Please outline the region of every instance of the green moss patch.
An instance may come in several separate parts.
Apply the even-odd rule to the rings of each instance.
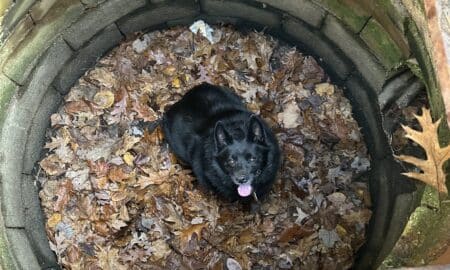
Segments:
[[[390,70],[394,68],[400,64],[402,60],[402,54],[400,49],[390,37],[388,33],[384,31],[383,27],[379,23],[371,18],[360,34],[361,37],[372,51],[384,67]]]
[[[353,32],[357,33],[363,28],[367,21],[370,17],[370,15],[367,11],[362,9],[359,5],[352,1],[332,0],[315,0],[318,4],[344,22]]]

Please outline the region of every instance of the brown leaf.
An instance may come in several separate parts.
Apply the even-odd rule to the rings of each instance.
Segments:
[[[164,75],[169,76],[171,76],[175,74],[176,68],[175,66],[171,65],[167,66],[167,67],[162,70],[164,71],[162,71]]]
[[[300,225],[294,224],[293,226],[285,229],[280,235],[278,241],[282,243],[286,243],[294,241],[310,235],[314,233],[314,230],[304,228]]]
[[[90,112],[91,110],[90,106],[88,105],[86,101],[82,100],[78,101],[67,102],[64,107],[66,112],[69,114],[74,114],[84,112]]]
[[[114,202],[121,201],[125,199],[126,197],[127,199],[128,193],[124,191],[118,191],[116,192],[112,192],[111,195],[111,200]]]
[[[297,103],[293,101],[290,102],[284,105],[283,111],[284,112],[278,113],[278,121],[282,123],[282,125],[286,128],[295,128],[300,125],[302,124],[302,119],[300,115],[300,110],[298,107]]]
[[[59,175],[65,172],[65,168],[63,163],[61,161],[56,154],[51,154],[41,161],[39,164],[44,171],[49,175]]]
[[[133,101],[132,106],[132,110],[138,113],[137,118],[143,119],[144,121],[149,122],[155,121],[157,119],[157,115],[150,106],[147,105],[142,102],[145,102],[145,98],[144,100]]]
[[[106,68],[96,68],[89,73],[89,76],[93,79],[97,80],[100,84],[108,88],[112,88],[116,83],[116,79],[113,73],[113,72],[108,71]]]
[[[109,165],[107,162],[103,161],[99,161],[93,162],[89,160],[88,159],[88,164],[91,172],[95,174],[99,177],[102,177],[107,175],[109,169]]]
[[[94,223],[94,228],[96,232],[100,235],[105,236],[109,236],[110,232],[110,231],[108,227],[106,222],[100,221]]]
[[[141,138],[134,136],[133,136],[128,133],[126,133],[122,138],[122,142],[121,146],[115,153],[115,155],[120,156],[124,154],[129,150],[137,143],[141,140]]]
[[[61,221],[62,217],[63,216],[59,213],[54,213],[47,221],[47,225],[49,228],[53,228]]]
[[[448,191],[445,182],[446,176],[442,166],[450,157],[450,144],[445,147],[440,147],[438,136],[438,128],[442,119],[440,119],[433,123],[429,109],[422,108],[422,116],[414,115],[422,128],[422,131],[418,131],[406,126],[402,126],[406,133],[406,137],[414,141],[418,144],[425,150],[427,158],[426,160],[420,159],[412,156],[402,155],[396,157],[403,161],[414,165],[424,172],[422,173],[412,172],[402,173],[410,178],[414,178],[423,182],[433,187],[443,194],[447,195]]]
[[[116,182],[120,182],[126,179],[130,176],[129,174],[125,173],[122,167],[114,166],[112,166],[108,174],[108,177],[111,181]]]
[[[334,94],[334,85],[327,83],[323,83],[315,85],[315,89],[316,93],[320,96],[330,96]]]
[[[172,87],[176,88],[180,88],[181,86],[181,81],[179,77],[175,77],[172,81],[171,83]]]
[[[134,157],[130,152],[126,152],[123,156],[124,157],[122,157],[125,162],[128,166],[133,166],[134,162]]]
[[[61,211],[70,199],[71,196],[73,192],[73,187],[72,182],[73,181],[67,180],[60,183],[59,186],[57,194],[57,199],[53,207],[54,211],[59,212]]]
[[[163,239],[159,239],[157,240],[152,242],[151,246],[152,250],[152,255],[151,259],[154,261],[157,261],[167,257],[171,252],[171,250],[168,244]]]
[[[359,223],[357,222],[364,223],[368,223],[372,214],[372,212],[368,209],[361,209],[359,210],[350,212],[350,213],[343,215],[343,219],[350,223]]]
[[[238,241],[241,244],[247,244],[255,241],[257,238],[255,234],[252,230],[248,228],[241,232],[239,236]]]
[[[124,270],[129,269],[125,266],[123,265],[118,261],[120,261],[119,250],[115,248],[108,247],[104,249],[99,246],[97,246],[99,250],[97,252],[98,264],[101,269],[109,269]]]
[[[74,245],[72,245],[68,247],[67,252],[67,256],[68,260],[70,263],[74,263],[80,260],[80,255],[81,257],[80,250]]]
[[[140,187],[142,189],[150,185],[159,185],[163,183],[168,180],[168,173],[150,173],[149,176],[140,175],[139,174],[137,183]]]
[[[110,91],[99,91],[94,97],[93,101],[99,108],[104,109],[111,107],[114,103],[114,94]]]
[[[203,223],[201,224],[197,224],[191,225],[185,229],[182,230],[180,234],[180,239],[182,246],[186,246],[190,240],[191,240],[195,233],[195,235],[197,235],[198,240],[201,236],[201,233],[204,228],[206,228],[207,224],[208,223]]]

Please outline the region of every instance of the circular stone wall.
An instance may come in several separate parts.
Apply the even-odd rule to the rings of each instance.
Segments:
[[[403,23],[397,24],[387,19],[396,10],[389,6],[380,7],[389,12],[374,14],[358,4],[341,5],[331,1],[288,0],[234,1],[204,0],[134,0],[130,1],[114,0],[64,0],[56,1],[46,0],[36,1],[19,1],[6,13],[3,22],[2,48],[0,52],[0,122],[1,126],[0,145],[0,203],[1,207],[0,224],[0,264],[5,269],[49,269],[58,267],[54,255],[49,247],[45,232],[35,184],[33,168],[41,153],[45,131],[49,124],[49,116],[58,108],[63,96],[83,73],[95,64],[98,58],[133,32],[160,29],[182,24],[189,24],[199,18],[211,23],[230,23],[240,27],[261,29],[298,46],[303,50],[317,57],[336,83],[344,88],[347,96],[351,100],[355,117],[361,127],[373,162],[370,174],[370,188],[374,206],[374,213],[368,229],[367,241],[357,254],[355,269],[376,268],[390,251],[402,232],[408,218],[417,203],[414,183],[400,175],[401,167],[394,161],[383,126],[382,110],[395,103],[407,101],[424,86],[409,71],[402,68],[410,53],[403,31]]]

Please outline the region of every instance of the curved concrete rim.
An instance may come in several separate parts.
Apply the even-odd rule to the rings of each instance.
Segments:
[[[11,93],[3,119],[0,140],[1,205],[0,228],[0,244],[3,237],[9,248],[7,254],[0,254],[1,264],[4,269],[43,269],[58,268],[55,257],[48,246],[36,188],[33,177],[35,164],[39,160],[50,115],[58,108],[63,96],[83,73],[94,65],[97,59],[133,32],[161,29],[177,25],[187,25],[200,18],[212,24],[226,22],[245,28],[262,29],[297,46],[316,57],[331,76],[334,82],[343,87],[352,104],[355,117],[361,127],[372,161],[370,176],[370,189],[374,205],[366,243],[358,252],[355,263],[355,269],[375,269],[392,248],[401,233],[409,215],[414,207],[414,186],[400,175],[401,167],[394,161],[382,123],[381,108],[400,96],[388,93],[386,89],[408,89],[409,81],[396,88],[392,85],[398,82],[404,74],[388,77],[388,70],[372,52],[359,35],[353,32],[340,20],[312,2],[306,1],[220,1],[216,0],[186,1],[154,1],[136,0],[132,1],[110,0],[95,7],[87,9],[78,1],[63,0],[47,13],[48,21],[44,20],[37,24],[42,26],[39,31],[31,32],[27,44],[21,43],[14,52],[14,58],[6,58],[0,78],[0,87]]]

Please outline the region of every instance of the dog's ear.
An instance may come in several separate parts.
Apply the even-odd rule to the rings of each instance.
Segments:
[[[249,120],[248,125],[248,141],[263,144],[265,144],[266,138],[265,130],[264,129],[260,119],[255,115],[252,115]]]
[[[232,143],[232,138],[228,132],[226,130],[221,121],[218,121],[215,126],[214,133],[215,143],[217,152],[218,152],[228,145]]]

